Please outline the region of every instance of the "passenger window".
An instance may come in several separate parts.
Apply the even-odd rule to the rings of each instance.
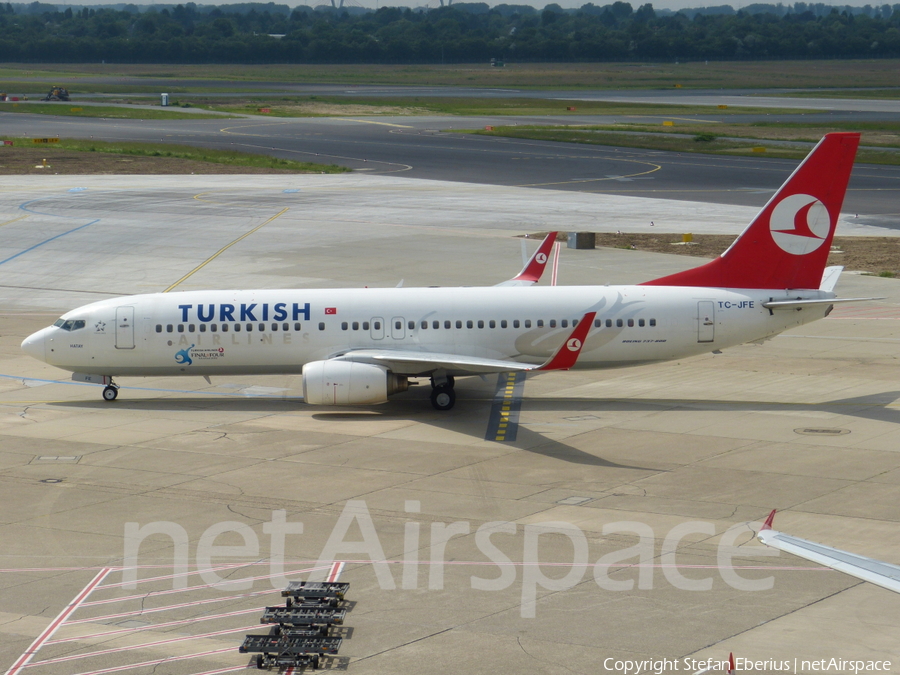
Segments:
[[[557,324],[556,320],[550,320],[549,325],[550,328],[555,328]]]
[[[561,327],[565,328],[568,327],[568,320],[563,319],[562,321],[561,319]]]
[[[493,329],[494,328],[496,328],[496,321],[494,320],[490,320],[489,323],[489,327]]]
[[[479,329],[483,329],[484,327],[484,321],[482,320],[478,320],[477,324]]]
[[[204,333],[202,332],[206,332],[207,328],[206,324],[200,324],[199,327],[199,332]]]
[[[278,330],[278,325],[277,323],[273,323],[271,326],[271,330],[274,332],[277,332]]]
[[[359,322],[352,322],[352,330],[357,331],[359,330]]]
[[[247,325],[246,323],[246,332],[252,332],[253,330],[253,325],[248,323]]]
[[[520,321],[518,320],[514,320],[513,323],[513,327],[517,329],[520,327]]]
[[[457,320],[456,323],[456,327],[457,329],[461,329],[462,327],[462,322],[461,320]]]
[[[260,332],[264,332],[265,330],[265,324],[260,323],[258,326]]]
[[[595,319],[594,322],[594,327],[599,328],[602,326],[602,320],[598,319]]]
[[[221,328],[221,332],[226,333],[229,331],[229,324],[225,323],[223,323]]]
[[[578,320],[576,319],[575,318],[572,322],[572,326],[575,327],[578,325]]]
[[[616,326],[619,327],[623,327],[623,320],[621,319],[617,319],[616,322]]]
[[[643,319],[639,319],[638,323],[639,327],[644,327],[645,325],[645,320]]]
[[[347,322],[342,322],[341,325],[341,329],[345,331],[348,330],[349,326]]]
[[[381,330],[381,322],[379,321],[374,321],[373,324],[374,330]]]
[[[420,324],[422,329],[427,329],[428,327],[428,321],[426,320],[422,320]]]
[[[177,332],[179,333],[183,333],[184,331],[184,325],[182,324],[178,324],[177,328]]]
[[[195,332],[195,325],[193,324],[189,324],[188,327],[188,332],[192,333]]]
[[[362,326],[363,330],[369,331],[368,330],[370,329],[369,322],[363,322]]]
[[[524,323],[524,327],[527,328],[531,328],[531,320],[525,320]]]
[[[445,320],[444,323],[444,328],[446,329],[450,329],[451,327],[451,321],[447,320]]]
[[[158,324],[156,326],[156,331],[157,333],[161,333],[162,331],[162,325]]]
[[[235,323],[233,329],[234,327],[234,332],[241,332],[241,324],[237,323]]]
[[[505,320],[501,320],[500,326],[502,327],[500,328],[507,328],[508,326],[508,322]]]
[[[651,318],[649,321],[649,325],[652,327],[654,327],[657,325],[656,320],[657,319]]]
[[[474,325],[472,320],[467,320],[466,325],[466,327],[470,329],[474,327]]]
[[[299,322],[295,322],[294,325],[294,330],[299,332],[301,329],[301,323]]]
[[[612,327],[613,323],[611,319],[607,319],[605,323],[606,323],[606,327]]]
[[[413,330],[415,329],[415,322],[411,320],[409,321],[408,322],[408,329],[412,331]],[[398,327],[399,329],[399,324]]]
[[[634,327],[634,320],[630,318],[627,321],[628,328],[629,327]]]
[[[432,328],[436,330],[440,328],[440,321],[438,321],[436,320],[432,322]]]
[[[324,331],[325,329],[325,324],[324,322],[320,322],[318,325],[318,329],[321,331]]]
[[[218,328],[218,325],[216,324],[210,324],[210,332],[217,332]]]

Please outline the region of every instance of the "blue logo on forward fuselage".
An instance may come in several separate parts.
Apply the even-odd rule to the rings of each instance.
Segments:
[[[176,363],[180,364],[191,365],[193,361],[190,356],[190,350],[196,345],[192,344],[189,348],[184,349],[177,352],[175,356]]]

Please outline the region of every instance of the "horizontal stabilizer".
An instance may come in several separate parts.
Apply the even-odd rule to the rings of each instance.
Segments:
[[[864,302],[884,299],[884,297],[874,297],[870,298],[842,298],[795,300],[787,300],[769,301],[761,303],[764,308],[772,310],[782,310],[801,309],[808,306],[840,304],[854,302]]]

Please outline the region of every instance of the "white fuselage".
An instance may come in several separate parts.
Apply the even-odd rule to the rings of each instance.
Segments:
[[[197,291],[120,297],[87,305],[65,314],[58,323],[35,334],[22,343],[27,352],[48,363],[73,372],[113,376],[200,375],[300,373],[304,363],[332,358],[356,349],[391,349],[510,360],[537,364],[546,360],[572,331],[573,322],[594,310],[597,315],[577,362],[576,368],[606,368],[682,358],[761,339],[826,316],[829,304],[771,312],[761,305],[768,300],[832,298],[833,294],[820,291],[783,291],[651,286],[537,287],[306,289],[227,291]],[[411,376],[429,374],[425,372],[399,373]]]

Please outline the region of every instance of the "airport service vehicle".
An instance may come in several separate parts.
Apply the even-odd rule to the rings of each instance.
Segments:
[[[455,377],[505,372],[611,368],[684,358],[766,338],[827,316],[835,303],[862,299],[837,299],[833,290],[842,268],[824,269],[859,142],[858,133],[833,133],[825,136],[722,256],[696,268],[633,286],[536,286],[533,272],[490,288],[398,288],[196,291],[139,295],[102,300],[65,313],[55,324],[25,338],[21,348],[31,356],[73,373],[73,380],[105,384],[104,399],[116,399],[114,376],[301,374],[305,403],[326,406],[368,405],[386,402],[391,394],[407,390],[409,378],[431,378],[431,402],[439,411],[453,408]],[[546,263],[548,247],[535,255]]]
[[[836,570],[895,592],[900,593],[900,566],[895,565],[820,544],[774,530],[773,525],[776,510],[772,510],[758,533],[757,538],[764,544]]]

